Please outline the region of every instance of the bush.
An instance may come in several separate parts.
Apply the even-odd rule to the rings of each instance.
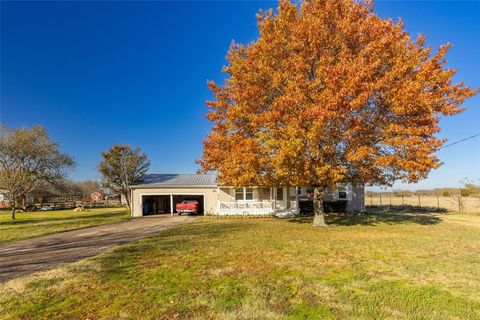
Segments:
[[[460,189],[460,195],[463,197],[468,197],[470,194],[469,190],[467,189]]]
[[[332,213],[330,212],[339,213],[346,212],[347,205],[348,201],[346,200],[338,200],[336,201],[324,201],[324,212],[327,213]]]
[[[346,200],[338,200],[336,201],[324,201],[323,205],[325,214],[326,213],[341,213],[346,212],[347,205],[348,201]],[[313,201],[300,201],[299,204],[299,209],[301,214],[309,214],[314,212],[314,208]]]
[[[449,197],[450,196],[450,192],[446,190],[442,192],[442,196],[445,197]]]

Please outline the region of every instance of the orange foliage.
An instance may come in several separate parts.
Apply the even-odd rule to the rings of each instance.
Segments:
[[[373,13],[372,3],[347,0],[310,0],[298,5],[285,0],[280,2],[277,12],[270,10],[258,14],[259,39],[247,45],[233,43],[228,53],[228,65],[223,69],[229,76],[222,86],[210,81],[209,86],[215,97],[215,101],[208,101],[209,112],[207,117],[214,125],[204,144],[203,158],[200,162],[203,170],[217,170],[223,183],[231,185],[314,185],[328,187],[342,180],[360,181],[369,184],[389,184],[398,179],[414,182],[426,177],[430,170],[441,165],[435,153],[444,141],[433,136],[439,132],[439,117],[460,113],[462,101],[478,92],[460,83],[451,83],[456,70],[445,68],[445,55],[450,45],[443,46],[433,55],[422,35],[413,41],[400,22],[382,19]]]

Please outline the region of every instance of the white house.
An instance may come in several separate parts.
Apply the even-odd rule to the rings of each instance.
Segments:
[[[279,187],[257,186],[237,188],[219,184],[216,174],[147,174],[140,183],[131,186],[131,208],[132,216],[137,217],[155,214],[175,214],[175,205],[185,199],[194,199],[198,201],[200,206],[199,214],[226,215],[253,215],[276,214],[291,214],[299,212],[299,203],[312,200],[310,187]],[[337,190],[329,190],[325,196],[325,201],[345,200],[347,204],[346,208],[347,212],[364,211],[364,187],[345,183],[338,186]]]

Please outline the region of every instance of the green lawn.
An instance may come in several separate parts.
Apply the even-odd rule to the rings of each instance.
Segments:
[[[349,217],[329,217],[330,228],[312,228],[310,218],[286,220],[264,219],[223,219],[205,218],[165,231],[158,236],[123,246],[109,253],[45,273],[15,280],[0,286],[0,318],[13,319],[319,319],[480,319],[480,214],[415,214],[388,212],[378,212],[374,215]]]
[[[100,208],[96,209],[90,209],[85,212],[74,212],[71,210],[45,211],[41,211],[22,213],[16,213],[16,220],[11,220],[11,213],[7,211],[0,211],[0,244],[11,241],[29,238],[59,232],[109,223],[129,219],[128,211],[124,208]]]

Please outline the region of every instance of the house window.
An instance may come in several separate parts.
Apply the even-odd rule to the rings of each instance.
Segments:
[[[253,188],[236,188],[235,191],[235,199],[236,201],[249,200],[253,200]]]
[[[281,186],[280,188],[276,188],[276,199],[280,201],[283,201],[284,197],[283,199],[283,189]]]
[[[243,188],[236,188],[235,191],[235,199],[236,201],[243,200],[244,200],[244,192]]]
[[[299,186],[297,189],[297,195],[301,195],[302,194],[302,190]]]
[[[340,186],[338,186],[338,198],[341,199],[347,199],[347,187],[342,185]]]
[[[253,200],[253,188],[244,188],[245,190],[245,200]]]

